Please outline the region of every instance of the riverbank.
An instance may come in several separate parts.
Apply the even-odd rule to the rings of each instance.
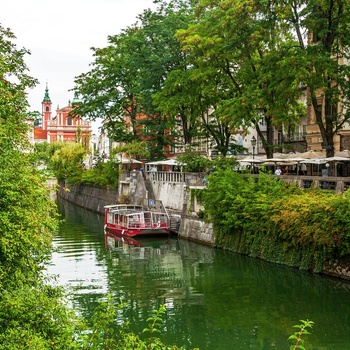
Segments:
[[[117,324],[123,324],[128,321],[134,332],[140,335],[147,324],[146,319],[153,314],[159,303],[166,303],[167,313],[162,322],[164,332],[158,336],[167,344],[175,344],[191,349],[197,347],[202,350],[257,349],[289,349],[288,337],[294,332],[292,327],[301,318],[315,320],[315,333],[306,338],[305,346],[309,349],[345,350],[350,341],[350,325],[347,318],[350,301],[350,284],[341,280],[335,280],[236,254],[230,253],[201,244],[196,244],[188,240],[171,238],[152,239],[142,248],[125,245],[115,240],[104,240],[101,216],[60,200],[60,211],[65,219],[55,237],[53,259],[49,266],[49,273],[57,276],[60,285],[70,285],[74,292],[71,296],[75,309],[87,319],[91,318],[98,302],[108,292],[117,302],[123,297],[124,308],[117,315]]]
[[[178,233],[179,237],[210,246],[218,246],[223,249],[235,251],[241,254],[252,255],[247,253],[248,249],[244,250],[231,249],[227,246],[215,241],[215,238],[212,224],[204,222],[196,214],[200,210],[201,206],[193,195],[200,187],[193,180],[186,183],[166,182],[146,180],[144,184],[138,177],[140,174],[136,173],[133,178],[126,178],[121,183],[118,190],[104,189],[87,186],[70,186],[61,184],[58,188],[58,195],[69,202],[97,213],[103,215],[104,211],[103,206],[117,202],[119,198],[128,194],[132,198],[134,203],[143,204],[151,199],[153,200],[161,198],[163,204],[171,216],[181,219],[181,224]],[[328,263],[322,271],[317,272],[343,279],[350,280],[350,257],[343,257],[345,258]],[[280,255],[283,254],[283,247],[276,247]],[[258,254],[254,257],[266,260],[263,256]],[[305,249],[304,255],[308,255],[307,249]],[[299,268],[301,267],[297,265],[288,265]],[[272,261],[274,262],[281,263],[281,261]],[[306,258],[301,257],[300,261]]]

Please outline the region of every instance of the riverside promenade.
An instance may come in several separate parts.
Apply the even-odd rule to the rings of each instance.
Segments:
[[[345,192],[350,186],[350,177],[342,177],[297,175],[271,175],[289,184],[296,183],[299,187],[304,189],[313,187],[333,191],[336,193]],[[174,183],[182,183],[183,185],[200,187],[206,185],[206,177],[204,173],[192,173],[172,172],[158,171],[156,172],[146,172],[146,177],[152,181]],[[130,175],[126,171],[123,176],[127,179]],[[258,174],[247,174],[247,176],[251,176],[258,177]]]

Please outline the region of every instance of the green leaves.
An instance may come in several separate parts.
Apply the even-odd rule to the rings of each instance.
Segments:
[[[336,195],[322,190],[303,190],[291,184],[287,186],[284,182],[272,176],[260,173],[257,181],[248,175],[240,174],[230,170],[219,168],[208,177],[209,184],[203,193],[203,199],[205,210],[205,217],[214,224],[216,242],[218,246],[249,254],[257,254],[264,259],[299,267],[305,269],[312,269],[317,272],[323,269],[325,262],[337,259],[350,253],[350,221],[347,214],[350,206],[349,194]],[[299,257],[292,261],[288,260],[288,256],[294,252]],[[233,246],[238,242],[245,242],[241,247]],[[310,258],[306,264],[304,253]],[[256,245],[260,249],[256,253]],[[274,245],[276,249],[270,250]]]
[[[166,312],[166,308],[164,304],[161,304],[158,310],[152,310],[152,311],[154,315],[146,320],[147,324],[148,324],[148,328],[144,328],[143,333],[145,332],[149,332],[150,334],[151,339],[153,335],[155,333],[161,333],[161,330],[158,328],[161,326],[162,322],[162,316],[167,313]]]
[[[293,326],[293,328],[297,328],[299,330],[296,332],[288,338],[288,340],[292,340],[295,344],[290,346],[290,350],[295,350],[299,349],[302,350],[307,350],[304,346],[304,340],[301,336],[312,334],[308,332],[308,328],[312,328],[315,322],[307,320],[305,322],[304,320],[300,320],[301,324]]]
[[[181,155],[177,158],[179,162],[184,164],[182,169],[186,172],[203,172],[207,170],[210,166],[211,162],[208,158],[198,153],[194,152],[194,150],[190,147],[186,149],[185,153]]]
[[[0,27],[0,145],[1,149],[0,178],[0,349],[64,349],[71,348],[73,329],[73,315],[61,304],[63,295],[61,290],[48,286],[44,280],[42,272],[50,257],[51,252],[52,236],[57,228],[56,207],[50,200],[48,190],[45,185],[45,180],[33,165],[31,155],[27,152],[29,148],[28,135],[26,89],[33,87],[36,81],[27,75],[23,57],[28,52],[24,49],[19,50],[10,42],[15,38],[11,32]]]
[[[80,175],[82,171],[82,161],[86,155],[86,151],[82,144],[78,143],[66,143],[61,145],[61,147],[55,151],[54,155],[50,158],[50,165],[54,172],[57,179],[60,180],[66,179],[68,181],[73,178]]]

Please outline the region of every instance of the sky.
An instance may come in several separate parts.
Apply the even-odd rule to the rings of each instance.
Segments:
[[[74,77],[90,70],[89,64],[93,62],[91,47],[101,48],[107,46],[107,36],[119,34],[122,30],[135,23],[138,15],[148,8],[155,9],[156,7],[152,0],[0,0],[0,23],[3,27],[10,28],[17,38],[14,42],[19,48],[23,47],[31,51],[31,55],[25,56],[25,62],[28,66],[30,75],[39,80],[39,84],[33,89],[28,91],[28,99],[32,111],[36,110],[41,112],[41,103],[44,98],[46,83],[48,87],[53,109],[65,107],[74,96],[73,91],[68,91],[74,88]],[[93,127],[96,132],[99,123],[93,123]]]

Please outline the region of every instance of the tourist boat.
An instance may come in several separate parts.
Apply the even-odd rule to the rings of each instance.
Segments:
[[[170,233],[170,219],[167,213],[150,210],[145,210],[141,205],[117,204],[115,205],[108,205],[104,207],[105,211],[104,222],[105,231],[107,231],[131,237],[138,236],[150,236],[165,235]]]

